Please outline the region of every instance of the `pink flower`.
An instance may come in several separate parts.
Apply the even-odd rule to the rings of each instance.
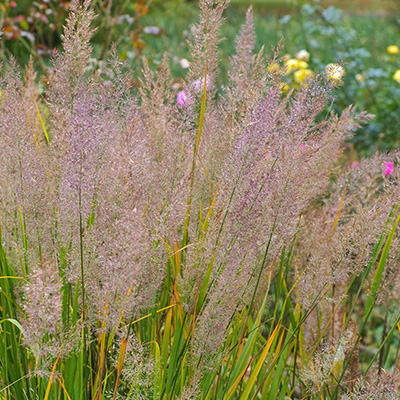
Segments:
[[[204,77],[202,77],[192,82],[192,86],[195,91],[203,91],[204,87]],[[209,86],[209,77],[207,74],[206,79],[206,88],[210,87]]]
[[[11,7],[14,8],[17,6],[16,2],[15,1],[11,1],[10,4]]]
[[[358,161],[353,161],[351,165],[352,168],[358,168],[360,164],[359,163]]]
[[[303,142],[300,146],[301,148],[305,148],[306,146],[305,142],[304,144]]]
[[[394,169],[394,164],[391,162],[386,162],[384,163],[385,167],[384,174],[385,176],[389,176],[393,173]]]
[[[177,102],[180,107],[183,107],[186,103],[187,97],[185,91],[182,90],[177,93]]]

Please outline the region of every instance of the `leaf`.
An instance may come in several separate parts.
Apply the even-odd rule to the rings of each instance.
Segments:
[[[38,106],[36,102],[37,115],[40,122],[47,142],[48,143],[50,142],[48,133],[43,120]]]
[[[50,375],[49,380],[46,391],[45,395],[44,400],[48,400],[50,392],[52,381],[55,374],[55,370],[58,362],[59,361],[59,357],[58,357],[55,362],[53,366],[52,371]]]
[[[389,234],[380,259],[378,265],[374,278],[370,292],[366,303],[364,315],[363,317],[364,321],[367,320],[375,304],[378,291],[381,281],[386,260],[388,256],[391,245],[395,232],[400,220],[400,214],[399,214],[393,225],[393,226]]]
[[[278,331],[281,323],[280,321],[275,328],[272,334],[269,338],[267,343],[263,351],[260,359],[253,370],[257,372],[253,377],[255,381],[268,353]],[[239,384],[247,370],[257,356],[254,356],[249,363],[245,366],[228,391],[223,400],[229,400],[233,395],[236,391]],[[253,387],[253,385],[247,384],[245,391],[248,390],[248,394],[250,391]],[[240,399],[241,400],[248,398],[242,396]]]
[[[21,332],[23,335],[25,332],[21,324],[16,320],[12,318],[8,318],[6,319],[0,320],[0,324],[1,324],[8,321],[9,322],[16,326]]]
[[[265,346],[261,354],[257,363],[252,371],[248,380],[247,380],[245,389],[242,394],[239,400],[244,400],[248,399],[251,391],[253,390],[256,379],[258,376],[267,356],[271,346],[280,326],[281,322],[279,322],[276,327]],[[279,342],[279,347],[281,342],[284,332],[282,332],[281,338]]]

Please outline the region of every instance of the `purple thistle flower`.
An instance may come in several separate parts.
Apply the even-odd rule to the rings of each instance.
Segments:
[[[177,95],[177,102],[180,107],[186,106],[187,96],[184,90],[181,91],[179,91]]]

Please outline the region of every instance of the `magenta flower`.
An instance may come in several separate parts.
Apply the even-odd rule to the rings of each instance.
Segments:
[[[14,8],[17,6],[16,2],[15,1],[11,1],[10,4],[11,7]]]
[[[351,165],[352,168],[358,168],[360,164],[359,163],[358,161],[353,161]]]
[[[389,176],[392,175],[392,174],[394,170],[394,164],[391,162],[386,162],[384,163],[385,167],[384,174],[385,176]]]
[[[185,106],[187,98],[186,94],[184,90],[177,92],[177,102],[180,107],[181,107]]]

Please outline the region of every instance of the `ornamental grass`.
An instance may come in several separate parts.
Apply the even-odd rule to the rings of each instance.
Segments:
[[[285,61],[280,58],[281,45],[269,52],[254,52],[255,36],[251,8],[237,38],[227,86],[219,86],[218,42],[226,1],[200,0],[200,19],[194,30],[188,74],[179,94],[172,86],[166,56],[155,71],[144,61],[140,84],[132,88],[132,73],[111,49],[107,64],[100,70],[88,69],[93,16],[87,0],[83,3],[71,1],[71,10],[63,35],[64,51],[55,56],[42,96],[31,63],[22,75],[12,59],[0,77],[0,222],[0,400],[200,399],[204,400],[257,399],[363,400],[399,398],[398,292],[399,238],[396,230],[400,218],[398,153],[378,155],[347,166],[342,157],[347,141],[372,116],[349,107],[339,116],[328,111],[339,85],[324,72],[307,76],[298,89],[286,93],[281,84]]]

